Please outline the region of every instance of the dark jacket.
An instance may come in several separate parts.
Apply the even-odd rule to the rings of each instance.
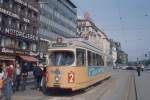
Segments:
[[[33,70],[33,75],[36,77],[42,76],[42,69],[39,67],[35,67]]]

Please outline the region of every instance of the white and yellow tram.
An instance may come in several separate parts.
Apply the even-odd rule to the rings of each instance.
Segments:
[[[98,82],[107,78],[111,77],[110,67],[106,67],[104,66],[103,55],[102,51],[98,48],[92,44],[87,41],[80,39],[81,40],[71,39],[64,42],[60,41],[53,43],[50,45],[50,49],[48,49],[48,57],[47,62],[48,66],[47,71],[47,88],[55,88],[66,89],[70,89],[73,91],[86,88]]]

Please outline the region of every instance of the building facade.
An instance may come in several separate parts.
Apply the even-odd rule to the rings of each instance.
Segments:
[[[128,54],[122,50],[121,45],[121,43],[117,42],[116,43],[117,55],[117,59],[116,64],[120,65],[124,65],[123,66],[128,64]]]
[[[16,62],[23,62],[19,60],[21,59],[27,61],[27,60],[31,60],[31,62],[36,60],[37,59],[33,58],[37,56],[37,50],[38,32],[38,21],[37,23],[39,11],[38,8],[38,1],[36,0],[0,0],[0,61],[4,64],[2,65],[7,65],[4,63],[9,61],[12,62],[18,61]],[[28,59],[29,58],[31,59]]]
[[[91,20],[87,19],[78,19],[77,30],[79,36],[95,44],[98,48],[102,50],[103,54],[102,59],[103,57],[104,62],[103,60],[105,66],[107,66],[110,61],[110,42],[106,34],[97,27]]]
[[[77,11],[76,6],[70,1],[72,0],[50,0],[47,2],[40,2],[40,12],[41,10],[40,19],[40,27],[39,32],[41,36],[41,37],[46,38],[49,40],[54,40],[58,37],[62,37],[66,38],[75,37],[76,35],[77,18]]]
[[[117,41],[116,43],[115,41],[111,39],[110,42],[111,56],[112,61],[111,59],[112,62],[111,62],[114,68],[116,67],[117,55],[117,49],[116,45]]]
[[[72,0],[49,0],[46,2],[44,2],[41,0],[41,2],[39,2],[40,8],[40,26],[39,30],[40,38],[40,44],[43,44],[47,46],[40,45],[39,51],[41,55],[40,58],[42,59],[46,57],[42,56],[42,55],[46,55],[46,51],[50,42],[55,40],[60,37],[63,38],[69,38],[76,37],[77,30],[76,32],[77,24],[77,9],[75,5],[70,1]]]

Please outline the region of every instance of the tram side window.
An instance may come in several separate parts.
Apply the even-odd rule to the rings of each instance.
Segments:
[[[100,66],[104,64],[102,64],[103,60],[102,62],[102,57],[101,56],[90,51],[88,51],[88,66]]]
[[[92,59],[91,55],[92,56],[90,51],[88,51],[88,66],[92,66],[92,60],[91,57]]]
[[[97,61],[98,59],[97,64],[98,66],[102,66],[102,57],[99,55],[97,55]]]
[[[85,66],[86,64],[86,51],[82,49],[77,49],[76,52],[77,62],[77,66]]]
[[[99,56],[100,55],[96,54],[96,65],[99,66],[100,58],[99,60]]]
[[[97,66],[97,57],[95,53],[94,52],[93,57],[94,61],[93,59],[93,65],[96,66]]]

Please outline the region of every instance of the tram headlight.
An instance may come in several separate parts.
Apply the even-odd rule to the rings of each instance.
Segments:
[[[60,81],[61,77],[60,79],[60,76],[56,76],[55,79],[56,82]]]

